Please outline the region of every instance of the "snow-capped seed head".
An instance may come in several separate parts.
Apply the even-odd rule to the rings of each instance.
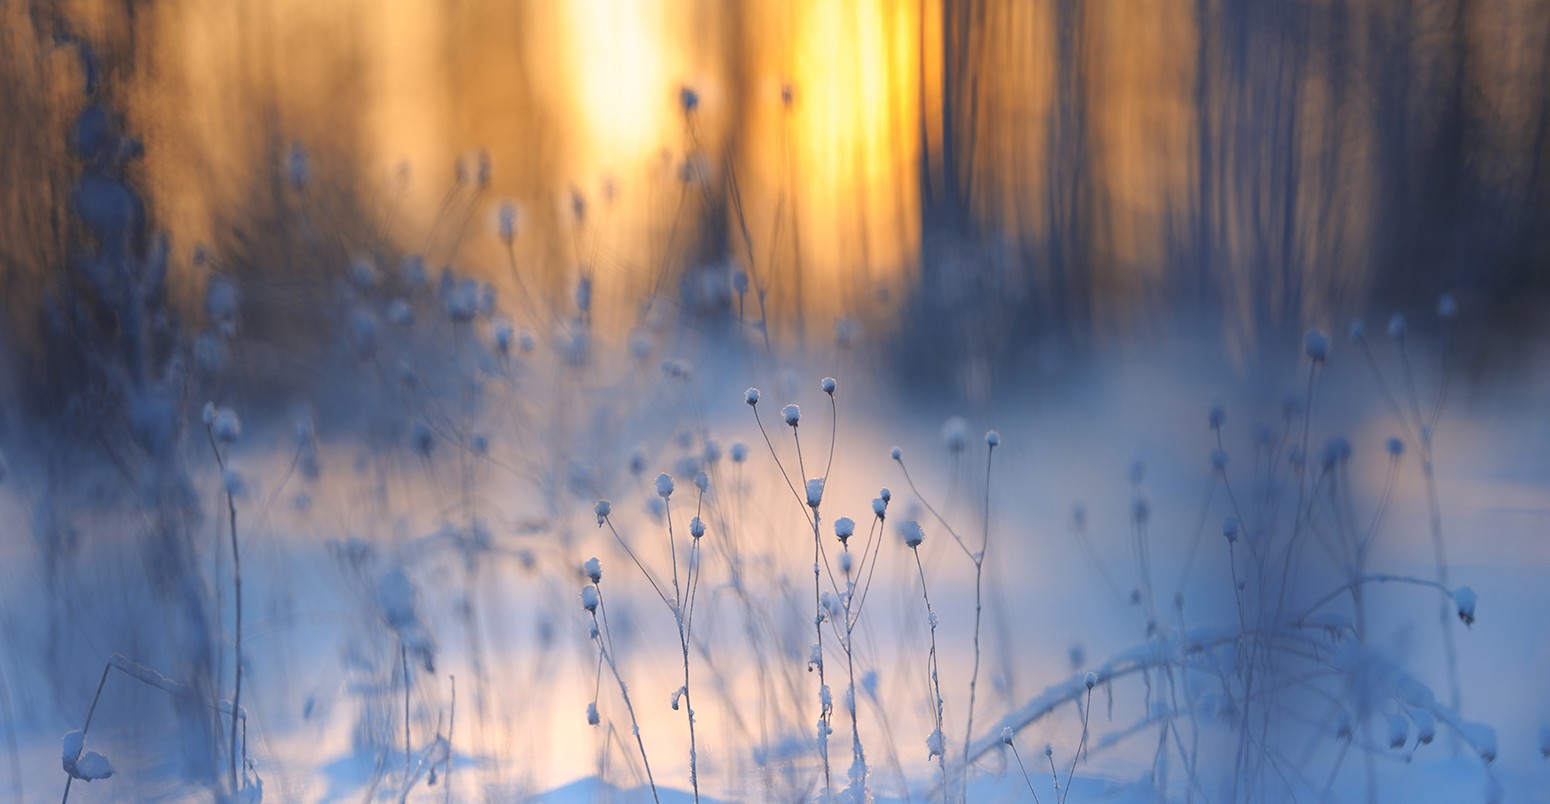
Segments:
[[[664,473],[660,473],[657,478],[655,483],[657,493],[660,497],[665,499],[670,497],[674,490],[674,482],[670,475]]]
[[[242,430],[240,420],[235,412],[227,408],[214,408],[206,422],[211,434],[215,440],[223,444],[232,444],[240,438]]]
[[[1002,744],[1009,746],[1013,745],[1013,730],[1009,727],[1004,727],[1000,734],[1000,740]]]
[[[700,516],[696,516],[691,519],[689,526],[690,533],[693,538],[698,539],[702,537],[705,533],[706,527]]]
[[[993,449],[998,446],[999,446],[1001,438],[999,433],[997,430],[991,429],[984,434],[985,442],[989,448]]]
[[[1213,403],[1209,409],[1208,414],[1208,423],[1211,430],[1215,431],[1220,429],[1225,421],[1225,408],[1219,403]]]
[[[389,322],[398,327],[405,328],[413,325],[413,308],[406,299],[396,298],[390,303],[387,314]]]
[[[226,493],[231,496],[239,498],[243,496],[245,489],[245,483],[240,473],[232,469],[228,469],[223,472],[223,482]]]
[[[850,537],[854,534],[855,524],[851,518],[847,517],[840,517],[834,521],[834,528],[837,538],[843,543],[847,542]]]
[[[699,492],[706,493],[709,487],[709,479],[708,475],[705,471],[701,470],[695,473],[694,478],[694,483]]]
[[[964,419],[958,416],[952,416],[945,421],[942,428],[941,435],[944,444],[950,452],[956,454],[962,452],[966,445],[968,429],[968,424]]]
[[[1228,454],[1225,449],[1216,448],[1211,451],[1210,459],[1212,468],[1217,471],[1221,471],[1226,468],[1228,461]]]
[[[1476,594],[1470,587],[1462,587],[1453,591],[1452,596],[1457,606],[1458,618],[1467,626],[1471,625],[1475,620]]]
[[[590,585],[582,588],[581,593],[581,597],[583,608],[589,612],[595,612],[599,604],[599,596],[596,587]]]
[[[891,502],[891,491],[886,487],[882,487],[879,492],[879,498],[886,504]]]
[[[679,100],[682,110],[686,113],[692,112],[696,110],[700,100],[697,92],[692,88],[686,85],[680,87],[679,96]]]
[[[749,387],[744,392],[745,403],[751,406],[755,406],[760,401],[761,393],[759,389],[755,387]]]
[[[1052,744],[1047,743],[1044,749],[1044,754],[1048,757],[1052,757],[1053,751]]]
[[[939,756],[945,756],[945,739],[942,730],[936,727],[926,739],[926,744],[928,748],[928,759]]]
[[[594,701],[588,704],[586,712],[587,718],[587,722],[589,726],[597,726],[600,722],[600,718],[597,703]]]
[[[734,292],[740,295],[746,294],[749,290],[750,286],[748,273],[744,271],[739,270],[732,272],[731,279],[731,286]]]
[[[1329,338],[1317,329],[1310,329],[1305,333],[1303,341],[1305,354],[1315,362],[1321,362],[1327,359],[1330,346]]]
[[[848,551],[844,551],[839,554],[838,562],[843,575],[849,575],[853,568],[853,559],[852,554]]]
[[[722,454],[720,442],[714,439],[707,439],[704,444],[702,450],[702,458],[706,464],[713,464],[720,460]]]
[[[1098,678],[1096,674],[1092,672],[1086,673],[1085,681],[1085,685],[1088,690],[1091,690],[1098,682]]]
[[[806,499],[807,503],[810,508],[817,509],[821,504],[825,482],[823,478],[810,479],[806,483]]]
[[[1389,437],[1386,442],[1386,450],[1392,456],[1397,458],[1404,452],[1404,444],[1403,440],[1397,437]]]
[[[872,500],[872,509],[876,517],[880,518],[884,518],[886,515],[887,502],[879,497]]]
[[[350,279],[357,287],[369,290],[377,285],[378,273],[375,263],[368,257],[358,256],[350,261],[347,269],[347,273]]]
[[[513,344],[515,334],[511,322],[501,318],[493,323],[493,334],[499,351],[504,355],[509,355]]]
[[[786,424],[794,428],[798,426],[800,419],[800,408],[795,404],[788,404],[783,408],[782,413],[783,418]]]
[[[594,511],[597,516],[599,526],[601,526],[611,513],[611,502],[605,499],[597,502],[594,507]]]
[[[1407,325],[1404,316],[1400,313],[1395,313],[1391,318],[1387,328],[1389,336],[1397,339],[1401,339],[1406,335]]]
[[[820,387],[823,392],[831,396],[835,393],[837,386],[837,381],[832,377],[825,377],[821,380]]]
[[[729,449],[729,453],[731,458],[734,463],[741,463],[745,461],[747,457],[747,446],[741,442],[734,442]]]
[[[1444,293],[1439,296],[1437,307],[1437,313],[1440,318],[1444,320],[1450,320],[1456,317],[1458,313],[1458,304],[1454,296],[1449,293]]]
[[[906,546],[912,549],[916,548],[923,543],[924,535],[923,529],[919,522],[915,520],[905,520],[900,523],[899,528],[900,533]]]
[[[891,450],[890,455],[891,459],[895,461],[902,461],[902,451],[900,447],[894,446]]]
[[[590,581],[595,584],[600,582],[602,573],[601,572],[600,560],[596,557],[592,557],[585,562],[583,568],[585,574]]]
[[[1236,515],[1227,515],[1222,522],[1222,532],[1224,537],[1231,543],[1237,540],[1241,526],[1239,519]]]
[[[1349,327],[1349,339],[1353,342],[1362,342],[1365,338],[1365,324],[1360,318],[1352,321]]]

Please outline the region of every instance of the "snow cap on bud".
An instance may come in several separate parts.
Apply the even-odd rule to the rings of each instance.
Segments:
[[[1315,362],[1321,362],[1327,359],[1330,346],[1330,339],[1317,329],[1310,329],[1305,333],[1303,341],[1305,354]]]
[[[227,408],[218,408],[207,403],[204,415],[212,436],[220,443],[229,445],[240,438],[242,430],[240,420],[235,412]]]
[[[611,514],[611,503],[607,500],[599,500],[594,507],[594,511],[597,516],[598,524],[600,527]]]
[[[1437,313],[1439,317],[1445,320],[1450,320],[1456,317],[1458,313],[1458,304],[1454,296],[1449,293],[1442,293],[1439,298],[1437,308]]]
[[[587,707],[587,723],[591,726],[597,726],[600,722],[600,717],[596,701],[589,703]]]
[[[843,543],[847,542],[850,537],[854,534],[855,523],[850,517],[840,517],[834,521],[834,529],[837,537]]]
[[[1475,619],[1476,593],[1469,587],[1461,587],[1453,592],[1452,596],[1457,606],[1458,618],[1467,626],[1472,625]]]
[[[1009,727],[1004,727],[1000,734],[1000,740],[1002,744],[1010,746],[1013,742],[1013,730]]]
[[[840,553],[838,561],[842,574],[848,575],[852,572],[853,566],[853,558],[851,553],[847,550]]]
[[[968,428],[968,423],[960,416],[951,416],[944,422],[941,433],[944,444],[950,452],[956,454],[962,452],[966,445]]]
[[[999,433],[997,430],[991,429],[986,432],[984,437],[985,441],[989,448],[994,448],[999,446],[1001,438]]]
[[[698,539],[704,535],[706,529],[703,521],[698,515],[691,519],[689,527],[690,533],[693,538]]]
[[[913,549],[918,547],[924,541],[924,534],[923,529],[917,520],[905,520],[900,523],[899,528],[900,533],[906,546]]]
[[[1241,528],[1239,519],[1236,515],[1227,515],[1222,522],[1222,532],[1225,538],[1231,543],[1237,540]]]
[[[656,489],[659,496],[665,499],[670,497],[674,490],[674,483],[671,476],[665,473],[660,473],[656,480]]]
[[[741,463],[745,461],[747,456],[747,446],[741,442],[734,442],[729,449],[729,453],[731,458],[734,463]]]
[[[708,474],[705,471],[701,470],[695,473],[694,479],[694,483],[697,489],[702,493],[708,492],[709,482]]]
[[[1397,458],[1404,452],[1404,443],[1399,437],[1389,437],[1386,442],[1386,449],[1390,455]]]
[[[835,393],[837,386],[837,381],[831,377],[825,377],[821,380],[820,387],[823,392],[831,396]]]
[[[1098,678],[1096,674],[1092,672],[1086,673],[1085,681],[1085,685],[1088,690],[1091,690],[1098,682]]]
[[[601,571],[600,560],[596,557],[592,557],[585,562],[583,568],[585,574],[591,582],[595,584],[600,582],[601,576]]]
[[[797,427],[800,419],[800,412],[799,407],[795,404],[789,404],[783,408],[782,413],[785,423],[793,427]]]
[[[809,479],[806,484],[806,500],[809,507],[816,509],[820,506],[822,499],[825,482],[823,478]]]
[[[902,449],[898,446],[894,446],[891,450],[890,456],[892,460],[899,461],[902,459]]]
[[[891,502],[891,491],[886,487],[882,487],[879,492],[879,497],[883,500],[885,504]]]
[[[584,586],[581,592],[581,596],[583,608],[589,612],[595,612],[599,604],[599,597],[596,586]]]
[[[872,500],[872,508],[875,515],[879,518],[885,518],[887,506],[887,501],[886,501],[880,497]]]
[[[754,387],[750,387],[745,390],[744,395],[745,403],[751,406],[755,406],[759,402],[761,395],[760,389]]]

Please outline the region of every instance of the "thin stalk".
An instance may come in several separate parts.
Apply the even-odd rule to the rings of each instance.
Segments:
[[[1083,726],[1081,738],[1068,775],[1066,788],[1059,800],[1063,804],[1069,794],[1076,767],[1085,748],[1089,730],[1089,721],[1091,705],[1092,685],[1089,685],[1087,689],[1086,704],[1083,709]]]
[[[943,731],[943,699],[941,695],[938,668],[936,635],[937,625],[937,617],[931,604],[924,574],[923,564],[919,558],[918,545],[911,548],[922,585],[923,598],[927,609],[930,634],[930,651],[928,655],[928,669],[933,699],[935,729],[932,749],[940,748],[937,755],[942,781],[943,802],[948,800],[949,792],[945,759],[945,737]]]

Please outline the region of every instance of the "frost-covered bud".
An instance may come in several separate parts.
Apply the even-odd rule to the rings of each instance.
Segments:
[[[517,340],[519,351],[524,354],[532,353],[536,345],[535,338],[531,331],[524,328],[519,331]]]
[[[666,499],[670,497],[674,490],[674,483],[671,477],[667,473],[662,473],[658,475],[655,483],[657,494],[662,498]]]
[[[1086,673],[1085,682],[1086,689],[1091,690],[1098,682],[1098,676],[1092,672]]]
[[[810,508],[817,509],[821,504],[825,482],[824,478],[809,479],[806,483],[806,499],[807,503]]]
[[[729,455],[734,463],[743,463],[747,457],[747,446],[741,442],[734,442],[729,449]]]
[[[1225,421],[1225,408],[1219,403],[1213,403],[1209,409],[1208,414],[1208,422],[1210,429],[1214,431],[1219,430],[1223,425]]]
[[[898,446],[894,446],[891,450],[890,455],[891,459],[895,461],[902,461],[902,449]]]
[[[686,114],[696,110],[700,100],[697,92],[692,88],[688,86],[681,86],[679,93],[679,100],[681,108]]]
[[[1222,471],[1226,468],[1228,461],[1228,454],[1225,449],[1217,448],[1211,451],[1210,459],[1212,468],[1217,471]]]
[[[847,550],[839,553],[838,562],[843,575],[848,575],[852,572],[853,566],[853,558],[851,553]]]
[[[936,727],[926,739],[926,744],[928,748],[928,760],[934,757],[940,756],[944,756],[945,746],[945,739],[941,729]]]
[[[638,476],[645,470],[646,464],[646,457],[641,448],[637,447],[632,450],[629,460],[628,467],[632,476]]]
[[[511,201],[505,201],[500,204],[497,211],[499,236],[503,243],[510,245],[515,237],[517,225],[517,208]]]
[[[924,534],[922,526],[915,520],[905,520],[899,524],[899,531],[906,546],[912,549],[916,548],[924,541]]]
[[[1389,437],[1386,442],[1386,450],[1392,456],[1397,458],[1403,454],[1404,450],[1404,443],[1399,437]]]
[[[232,497],[241,497],[245,490],[245,483],[240,473],[232,469],[228,469],[223,472],[223,480],[224,488],[227,494]]]
[[[410,442],[414,451],[423,456],[429,455],[434,445],[433,433],[428,424],[421,420],[416,420],[411,424],[410,433]]]
[[[201,416],[202,423],[207,427],[213,424],[216,408],[213,402],[207,401],[202,409]]]
[[[1400,313],[1395,313],[1391,318],[1387,330],[1388,334],[1395,339],[1403,339],[1407,330],[1407,325],[1404,316]]]
[[[696,487],[702,494],[707,492],[709,487],[709,481],[708,474],[702,470],[696,472],[694,476],[694,483]]]
[[[872,500],[872,508],[875,516],[881,519],[886,517],[887,502],[880,497]]]
[[[834,529],[837,537],[844,545],[854,533],[855,523],[851,518],[847,517],[840,517],[834,521]]]
[[[1044,753],[1048,759],[1048,757],[1052,757],[1053,751],[1052,744],[1047,743],[1044,749]]]
[[[583,587],[581,591],[581,597],[583,608],[589,612],[595,612],[599,604],[599,596],[596,587],[591,585]]]
[[[376,286],[378,279],[378,272],[375,264],[369,257],[361,256],[351,260],[348,267],[347,272],[351,282],[363,290],[368,290]]]
[[[409,327],[413,322],[413,309],[406,299],[396,298],[390,303],[387,314],[389,322],[398,327],[403,328]]]
[[[722,453],[719,441],[712,439],[707,439],[703,445],[702,454],[703,461],[707,464],[713,464],[720,460]]]
[[[1237,540],[1241,527],[1239,519],[1236,515],[1227,515],[1222,522],[1222,533],[1229,543],[1233,543]]]
[[[1319,457],[1322,467],[1327,471],[1333,469],[1337,464],[1346,461],[1351,456],[1351,448],[1348,440],[1342,437],[1336,437],[1328,440],[1320,451]]]
[[[968,429],[968,424],[963,418],[956,416],[951,416],[944,422],[941,434],[944,444],[950,452],[956,454],[962,452],[966,445]]]
[[[445,311],[452,321],[460,323],[465,323],[472,320],[479,313],[479,283],[474,280],[465,278],[457,283],[446,295],[444,302]]]
[[[1360,318],[1352,321],[1349,327],[1349,339],[1353,342],[1362,342],[1365,338],[1365,324]]]
[[[597,557],[591,557],[584,564],[583,569],[586,576],[593,584],[599,583],[602,575],[600,561]]]
[[[599,500],[594,507],[594,511],[596,516],[600,527],[611,514],[611,503],[607,500]]]
[[[1321,332],[1315,329],[1309,329],[1304,336],[1304,349],[1307,356],[1316,362],[1321,362],[1327,359],[1330,346],[1330,339]]]
[[[783,408],[782,413],[783,418],[786,424],[794,428],[798,426],[800,418],[800,408],[795,404],[788,404]]]
[[[1003,745],[1011,746],[1013,743],[1013,730],[1009,727],[1004,727],[1000,734],[1000,740]]]
[[[594,701],[588,704],[586,712],[587,716],[587,722],[589,726],[597,726],[600,722],[600,718],[597,703]]]
[[[732,273],[731,280],[731,286],[734,292],[740,295],[746,294],[749,290],[749,277],[746,271],[738,270]]]
[[[760,400],[761,394],[760,390],[755,387],[749,387],[744,394],[745,403],[751,406],[756,406]]]
[[[233,443],[240,438],[242,431],[240,420],[235,412],[227,408],[210,408],[210,412],[207,425],[213,438],[219,443],[228,445]]]
[[[891,502],[891,491],[886,487],[882,487],[879,492],[879,498],[886,504]]]
[[[493,322],[493,334],[499,351],[504,355],[509,355],[514,339],[514,330],[510,321],[503,318]]]
[[[984,437],[986,445],[992,449],[1000,445],[1001,436],[997,430],[991,429],[986,432]]]
[[[1452,595],[1457,606],[1458,618],[1467,626],[1472,625],[1475,619],[1476,593],[1469,587],[1461,587],[1453,592]]]
[[[825,377],[821,380],[820,387],[823,392],[831,396],[835,393],[837,386],[837,381],[831,377]]]
[[[1454,296],[1449,293],[1444,293],[1439,296],[1437,308],[1437,313],[1440,318],[1444,320],[1450,320],[1456,317],[1458,313],[1458,304]]]
[[[705,524],[699,516],[696,516],[691,519],[689,526],[690,533],[693,538],[698,539],[704,535],[706,530]]]
[[[423,257],[416,255],[409,255],[404,257],[400,263],[400,275],[403,282],[411,289],[418,289],[428,284],[428,278]]]

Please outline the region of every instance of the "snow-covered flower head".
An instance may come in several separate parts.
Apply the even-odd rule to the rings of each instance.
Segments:
[[[1389,437],[1386,442],[1386,450],[1392,456],[1397,458],[1404,452],[1404,443],[1399,437]]]
[[[891,450],[890,455],[891,459],[895,461],[902,461],[902,449],[898,446],[894,446]]]
[[[1004,727],[1000,734],[1000,740],[1002,744],[1010,746],[1013,742],[1013,730],[1009,727]]]
[[[1450,320],[1454,318],[1458,315],[1458,304],[1454,296],[1449,293],[1442,293],[1439,298],[1437,308],[1437,313],[1439,317],[1445,320]]]
[[[600,717],[596,701],[594,701],[587,704],[587,723],[591,726],[597,726],[600,722]]]
[[[709,487],[709,479],[708,475],[705,471],[701,470],[695,473],[694,478],[694,483],[696,487],[702,494],[707,492]]]
[[[850,537],[854,534],[855,526],[854,520],[848,517],[840,517],[834,521],[834,528],[837,538],[843,543],[847,542]]]
[[[670,497],[674,490],[674,482],[670,475],[662,473],[658,475],[655,485],[657,493],[660,497],[665,499]]]
[[[376,286],[378,279],[378,271],[375,262],[368,256],[361,255],[351,259],[347,271],[350,281],[358,287],[364,290],[369,290]]]
[[[1457,606],[1458,618],[1467,626],[1472,625],[1475,619],[1476,593],[1469,587],[1462,587],[1453,591],[1452,596]]]
[[[741,463],[745,461],[747,457],[747,446],[741,442],[735,442],[730,446],[729,455],[734,463]]]
[[[696,110],[700,101],[698,93],[690,86],[685,85],[680,87],[679,94],[679,100],[681,108],[686,114]]]
[[[800,410],[797,404],[788,404],[782,410],[782,415],[786,424],[794,428],[798,426],[800,419]]]
[[[891,491],[886,487],[882,487],[879,492],[879,496],[885,503],[891,502]]]
[[[581,593],[581,597],[583,608],[589,612],[595,612],[599,604],[599,595],[595,586],[589,585],[582,588]]]
[[[240,420],[235,412],[228,408],[216,407],[212,404],[206,404],[204,411],[204,420],[213,438],[221,444],[230,445],[240,438],[242,431]]]
[[[1240,523],[1239,518],[1235,515],[1227,515],[1222,522],[1222,532],[1225,538],[1230,542],[1236,542],[1240,529]]]
[[[968,423],[960,416],[951,416],[944,422],[941,433],[944,445],[952,453],[956,454],[962,452],[966,445],[968,429]]]
[[[1327,360],[1330,346],[1330,339],[1317,329],[1310,329],[1305,333],[1303,341],[1305,354],[1315,362],[1322,362]]]
[[[993,449],[1000,445],[1001,436],[997,430],[991,429],[984,434],[985,442],[989,448]]]
[[[821,380],[820,387],[823,392],[831,396],[835,393],[837,386],[837,381],[832,377],[825,377]]]
[[[806,500],[809,507],[816,509],[821,505],[825,482],[823,478],[810,479],[806,483]]]
[[[600,582],[602,573],[601,571],[600,560],[596,557],[592,557],[585,562],[583,568],[584,573],[591,582],[595,584]]]
[[[876,517],[885,519],[887,506],[887,502],[880,497],[872,499],[872,508]]]
[[[745,390],[744,395],[745,403],[751,406],[756,406],[760,400],[761,394],[760,390],[756,387],[750,387]]]
[[[696,539],[701,538],[705,533],[706,527],[700,516],[696,516],[691,519],[689,526],[689,530],[692,537]]]
[[[912,549],[916,548],[923,543],[925,534],[919,522],[915,520],[904,520],[898,525],[900,534],[906,546]]]

